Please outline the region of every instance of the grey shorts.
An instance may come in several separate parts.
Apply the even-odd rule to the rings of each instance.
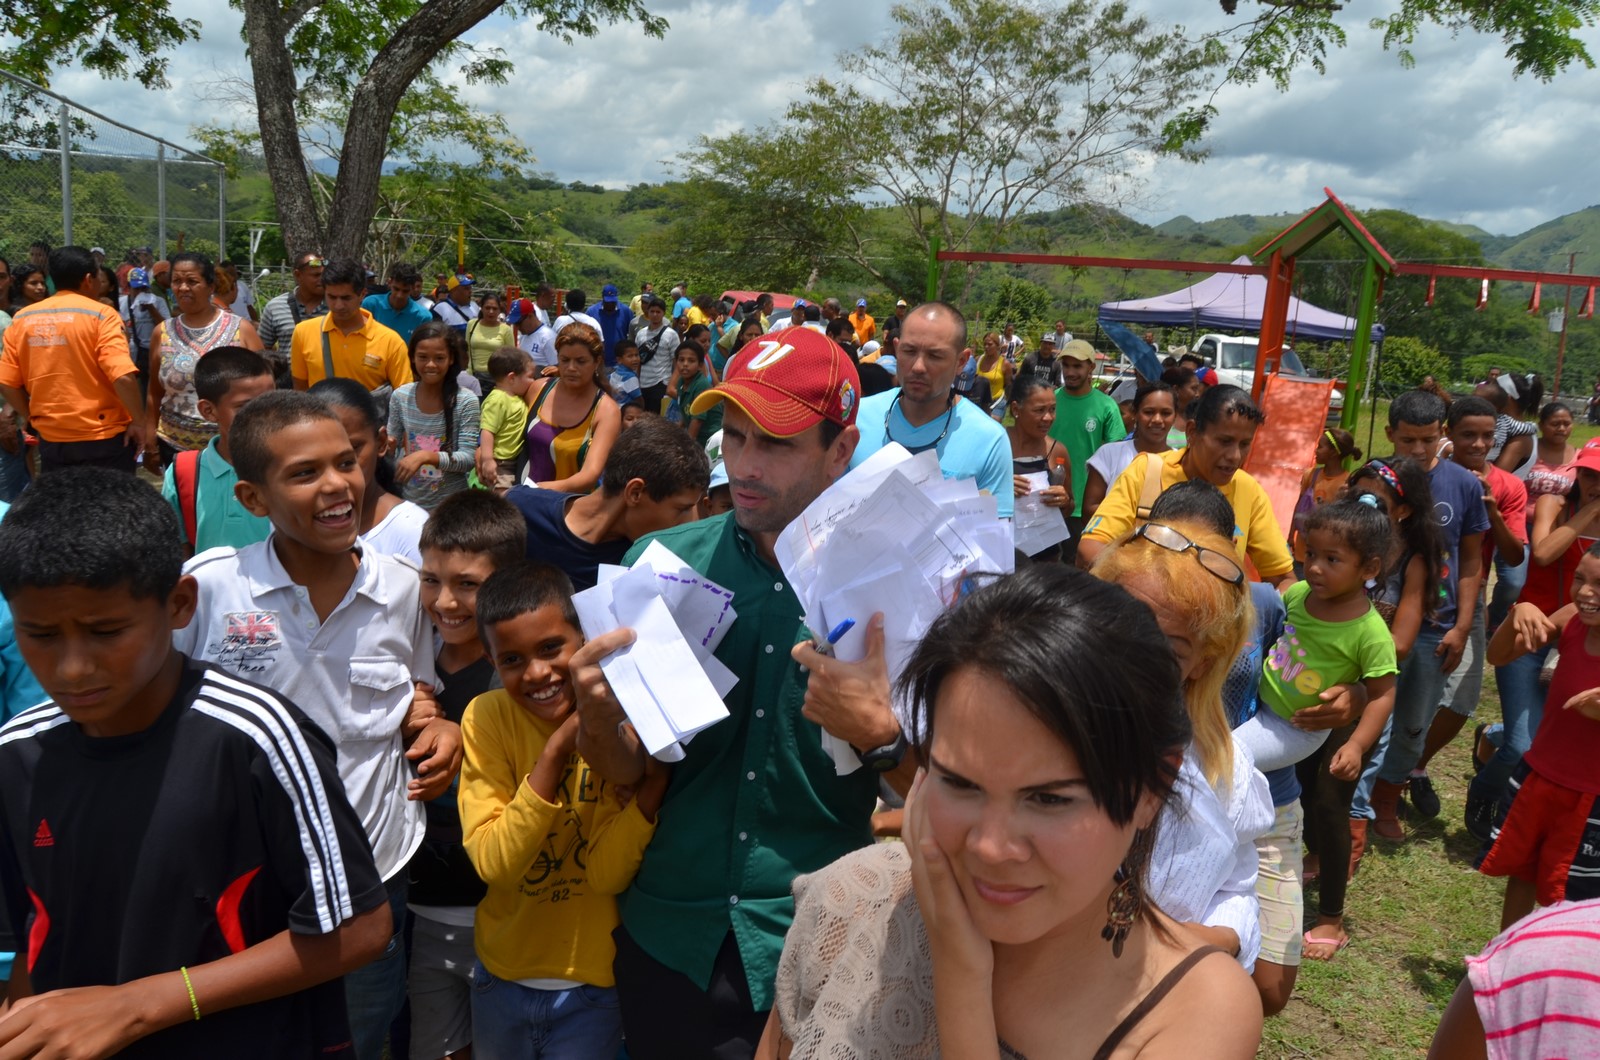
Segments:
[[[439,1060],[469,1045],[472,1041],[471,1024],[472,970],[476,960],[472,927],[460,927],[443,923],[419,914],[413,917],[413,934],[408,988],[411,1008],[411,1060]]]

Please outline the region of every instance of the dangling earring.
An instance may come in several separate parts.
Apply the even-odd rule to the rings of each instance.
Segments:
[[[1365,582],[1365,587],[1369,592],[1376,588],[1377,584],[1377,580],[1374,578],[1368,578]]]
[[[1118,869],[1116,875],[1117,885],[1108,897],[1107,910],[1107,922],[1101,933],[1102,938],[1111,944],[1114,959],[1121,957],[1125,940],[1132,926],[1142,912],[1143,896],[1140,878],[1152,844],[1151,828],[1137,830],[1124,863]]]

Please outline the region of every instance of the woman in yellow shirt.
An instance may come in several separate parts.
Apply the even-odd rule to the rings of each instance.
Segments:
[[[497,351],[505,347],[517,345],[517,336],[513,326],[505,323],[502,317],[502,305],[499,295],[487,292],[480,301],[480,316],[466,324],[466,334],[470,364],[470,371],[482,381],[488,379],[489,387],[493,387],[493,380],[489,378],[488,367],[489,358]]]
[[[1199,401],[1187,446],[1160,454],[1144,454],[1136,458],[1117,479],[1086,528],[1078,550],[1078,564],[1087,569],[1106,546],[1144,521],[1139,511],[1161,491],[1192,478],[1203,479],[1217,486],[1233,507],[1236,516],[1235,543],[1240,555],[1249,559],[1262,580],[1282,589],[1295,582],[1292,557],[1265,490],[1242,468],[1264,415],[1244,390],[1227,384],[1211,387]],[[1158,466],[1160,475],[1159,490],[1146,491],[1147,475]]]
[[[1009,395],[1014,369],[1003,356],[1000,337],[997,333],[989,332],[983,336],[982,345],[983,351],[976,366],[977,376],[987,381],[991,393],[990,408]]]
[[[707,294],[702,294],[694,299],[693,304],[686,310],[685,318],[688,325],[703,324],[709,326],[713,321],[714,317],[713,298]]]

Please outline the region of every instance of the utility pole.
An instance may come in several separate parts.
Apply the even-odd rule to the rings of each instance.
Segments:
[[[1552,398],[1559,397],[1561,391],[1562,375],[1567,336],[1568,320],[1570,316],[1570,305],[1572,294],[1572,287],[1569,282],[1566,289],[1566,296],[1559,339]],[[1574,252],[1569,254],[1569,275],[1575,271],[1575,261],[1577,254]]]

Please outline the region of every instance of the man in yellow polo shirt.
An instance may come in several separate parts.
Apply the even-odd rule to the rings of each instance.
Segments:
[[[329,310],[325,317],[306,320],[296,325],[292,336],[290,369],[295,390],[302,390],[327,377],[330,361],[333,376],[357,380],[371,392],[386,385],[396,387],[414,380],[406,345],[395,331],[376,322],[370,313],[360,307],[365,293],[365,269],[358,263],[347,259],[328,262],[323,271],[324,302]]]
[[[1199,402],[1186,447],[1157,454],[1161,474],[1160,489],[1149,493],[1150,500],[1167,488],[1190,479],[1202,479],[1215,485],[1233,507],[1236,523],[1234,537],[1241,558],[1248,557],[1262,580],[1283,589],[1294,582],[1293,560],[1266,491],[1242,467],[1263,415],[1244,390],[1233,386],[1223,385],[1211,387]],[[1139,525],[1139,510],[1146,502],[1146,484],[1151,454],[1138,454],[1111,486],[1105,498],[1086,527],[1078,548],[1078,564],[1087,569],[1105,546]]]

